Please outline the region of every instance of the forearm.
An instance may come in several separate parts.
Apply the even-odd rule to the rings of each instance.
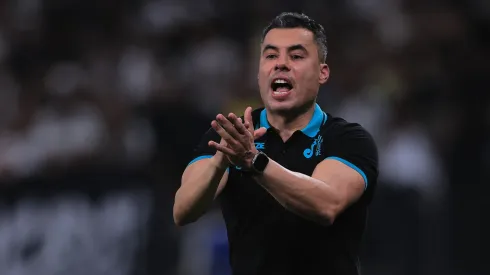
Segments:
[[[195,221],[206,212],[206,211],[211,205],[218,192],[219,185],[226,171],[226,167],[220,166],[213,156],[213,158],[202,160],[198,163],[199,167],[194,167],[183,174],[181,186],[177,192],[175,198],[174,208],[173,210],[175,223],[178,225],[184,225]]]
[[[265,189],[283,206],[290,211],[310,220],[317,222],[321,224],[328,225],[332,223],[334,219],[334,214],[339,203],[336,197],[334,189],[326,183],[303,174],[291,171],[285,168],[273,160],[271,160],[262,174],[254,176],[255,180]]]

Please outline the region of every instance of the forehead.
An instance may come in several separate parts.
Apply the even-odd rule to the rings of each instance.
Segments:
[[[271,45],[275,46],[279,48],[286,48],[292,45],[300,44],[307,48],[310,47],[316,47],[316,44],[314,42],[314,36],[312,32],[306,29],[302,28],[296,28],[288,29],[284,28],[271,29],[264,38],[262,45],[263,48],[266,45]]]

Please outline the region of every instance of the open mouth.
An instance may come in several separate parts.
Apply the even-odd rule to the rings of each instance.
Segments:
[[[293,87],[291,83],[288,79],[279,78],[272,81],[271,86],[272,91],[278,93],[282,93],[289,92]]]

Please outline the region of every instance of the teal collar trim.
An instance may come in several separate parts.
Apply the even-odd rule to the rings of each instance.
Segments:
[[[312,118],[308,124],[305,128],[301,130],[304,134],[312,138],[313,138],[317,135],[320,130],[321,126],[325,124],[328,118],[326,113],[322,110],[318,104],[317,105],[316,103],[314,112]],[[260,117],[260,127],[264,127],[268,129],[271,127],[267,119],[267,115],[265,107],[261,112]]]

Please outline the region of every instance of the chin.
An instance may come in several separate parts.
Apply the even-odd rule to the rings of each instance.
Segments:
[[[271,112],[280,113],[289,112],[294,110],[298,108],[299,107],[297,103],[291,100],[283,101],[269,100],[266,105]]]
[[[307,110],[313,105],[310,104],[314,103],[314,100],[310,102],[311,101],[301,101],[295,100],[292,98],[283,101],[279,101],[274,99],[269,98],[265,104],[264,104],[269,111],[273,113],[283,114],[286,115],[290,115],[294,113],[301,113]]]

